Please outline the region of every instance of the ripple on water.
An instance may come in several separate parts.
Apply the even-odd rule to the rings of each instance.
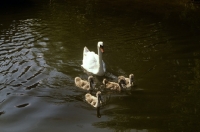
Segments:
[[[0,83],[4,85],[2,86],[1,86],[0,90],[8,91],[9,88],[15,89],[18,88],[29,89],[36,88],[40,82],[42,78],[46,77],[46,67],[48,67],[45,60],[43,55],[40,50],[40,48],[34,48],[34,45],[38,44],[45,48],[46,44],[47,43],[38,41],[39,39],[43,37],[43,34],[39,34],[39,32],[43,27],[37,24],[37,20],[33,19],[29,19],[27,20],[13,21],[13,24],[11,24],[10,28],[6,30],[3,30],[0,35],[0,73],[1,77],[0,78]],[[48,37],[44,37],[44,40],[48,41]],[[2,100],[6,97],[4,96],[5,97],[1,97],[1,101]]]
[[[37,96],[37,90],[34,91],[30,89],[38,88],[42,84],[43,80],[48,77],[48,73],[49,67],[46,63],[43,52],[45,50],[47,50],[47,44],[49,39],[43,34],[40,32],[45,26],[38,25],[36,20],[32,19],[26,20],[14,21],[12,25],[9,29],[5,30],[0,33],[0,113],[1,119],[9,119],[5,122],[5,126],[9,127],[9,124],[13,124],[15,121],[18,125],[13,126],[17,129],[24,129],[23,124],[24,124],[24,120],[28,120],[28,118],[20,119],[23,115],[29,116],[36,115],[35,117],[42,116],[34,111],[40,109],[40,104],[37,98],[32,97],[35,95]],[[17,120],[13,120],[13,115],[19,119]],[[28,125],[31,121],[27,121]]]

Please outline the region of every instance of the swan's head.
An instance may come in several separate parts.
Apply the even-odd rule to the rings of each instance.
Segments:
[[[98,43],[98,48],[100,48],[101,52],[104,53],[104,50],[103,43],[104,42],[100,41]]]

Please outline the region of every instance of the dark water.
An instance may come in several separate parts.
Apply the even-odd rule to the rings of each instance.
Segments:
[[[84,1],[78,0],[73,1],[55,0],[48,1],[29,1],[25,3],[16,4],[3,3],[5,4],[0,11],[0,103],[0,132],[42,132],[46,131],[50,132],[81,131],[112,131],[149,132],[162,131],[166,132],[171,131],[200,131],[200,126],[199,113],[200,103],[199,99],[200,95],[199,85],[200,75],[200,35],[198,31],[187,27],[182,23],[166,22],[147,11],[143,11],[133,8],[129,5],[119,3],[114,5],[110,2],[103,2],[99,0],[88,0]],[[120,93],[109,93],[103,92],[103,99],[107,99],[105,105],[100,109],[101,117],[97,119],[96,110],[87,104],[84,100],[85,91],[79,90],[74,84],[74,77],[79,76],[86,79],[88,75],[81,69],[83,47],[87,46],[90,50],[97,51],[96,45],[98,41],[103,41],[105,46],[105,54],[102,56],[107,67],[107,71],[104,77],[95,77],[97,87],[100,85],[103,78],[115,81],[118,75],[123,75],[127,76],[133,72],[135,76],[135,85],[132,91]]]

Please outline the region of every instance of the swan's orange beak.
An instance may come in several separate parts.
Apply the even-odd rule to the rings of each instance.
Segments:
[[[100,49],[102,53],[104,53],[104,49],[103,46],[100,46]]]

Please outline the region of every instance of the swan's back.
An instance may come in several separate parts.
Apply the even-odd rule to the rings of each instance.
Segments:
[[[130,74],[129,77],[130,78],[127,78],[123,76],[118,76],[118,84],[120,81],[124,83],[121,83],[126,86],[122,88],[125,88],[127,90],[131,90],[131,88],[134,84],[133,85],[134,81],[134,74]]]
[[[92,96],[90,93],[87,93],[85,96],[85,98],[86,102],[93,106],[94,107],[96,107],[96,105],[98,102],[98,101],[97,97]]]
[[[120,79],[125,81],[127,86],[129,84],[131,83],[132,84],[134,80],[134,74],[130,74],[129,77],[130,78],[127,78],[123,76],[118,76],[118,83]]]
[[[85,98],[86,102],[90,104],[91,105],[96,108],[97,107],[98,107],[102,104],[101,99],[101,93],[99,90],[96,94],[97,97],[93,96],[89,93],[85,94]]]
[[[89,103],[91,103],[93,100],[93,98],[91,94],[89,93],[88,92],[85,96],[85,100]]]

